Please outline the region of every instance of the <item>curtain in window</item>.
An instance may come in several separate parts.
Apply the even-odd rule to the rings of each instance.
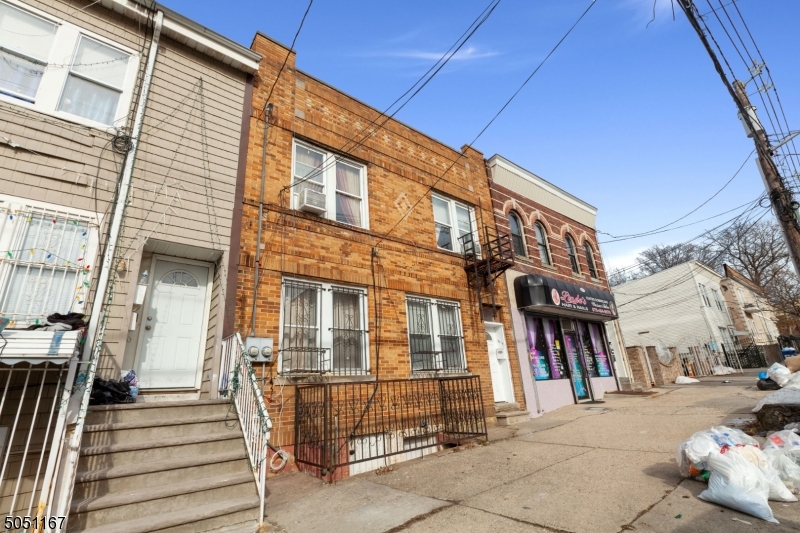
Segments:
[[[410,354],[413,371],[430,370],[436,368],[431,327],[431,317],[430,302],[426,300],[408,298],[407,304],[410,350]]]
[[[43,322],[48,314],[70,312],[75,304],[82,305],[85,292],[84,282],[89,283],[84,266],[84,256],[88,242],[89,226],[86,220],[69,219],[45,212],[30,212],[17,214],[16,223],[20,225],[14,240],[13,251],[1,261],[9,267],[9,277],[0,301],[0,311],[13,321],[35,324],[37,320]]]
[[[361,306],[361,299],[364,295],[361,291],[342,288],[332,288],[333,302],[333,351],[332,356],[333,370],[338,371],[358,370],[362,368],[363,364],[364,330],[362,325]]]
[[[7,50],[0,50],[0,90],[30,100],[34,99],[41,81],[53,42],[57,26],[9,5],[0,3],[0,46]]]
[[[450,214],[450,210],[448,202],[436,197],[432,197],[434,217],[437,246],[444,249],[453,250],[452,224]]]
[[[361,179],[359,169],[337,161],[336,168],[336,216],[337,221],[357,226],[361,226]]]
[[[612,376],[608,355],[605,351],[605,346],[598,325],[590,323],[588,325],[591,339],[592,347],[597,363],[597,370],[600,377],[610,377]]]
[[[437,307],[438,315],[443,368],[447,370],[460,369],[464,368],[461,346],[461,331],[458,314],[458,308],[456,305],[437,302]]]
[[[282,342],[282,364],[284,372],[302,370],[318,370],[320,366],[319,347],[318,308],[318,298],[320,287],[316,285],[294,282],[286,282],[284,290],[284,318]]]
[[[545,380],[550,379],[550,371],[545,353],[540,349],[541,345],[541,338],[543,334],[542,328],[539,320],[533,317],[526,316],[526,321],[528,338],[529,358],[535,380]]]

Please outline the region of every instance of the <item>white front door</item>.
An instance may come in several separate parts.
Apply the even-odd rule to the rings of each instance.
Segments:
[[[189,263],[154,258],[154,265],[142,318],[136,369],[141,388],[198,388],[204,357],[207,325],[209,281],[211,272],[209,264]]]
[[[485,322],[489,359],[495,403],[502,402],[510,403],[514,401],[513,388],[511,377],[511,372],[507,347],[505,342],[504,329],[502,324]]]

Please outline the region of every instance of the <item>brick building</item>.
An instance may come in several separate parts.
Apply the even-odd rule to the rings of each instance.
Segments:
[[[604,391],[618,390],[613,357],[622,355],[619,349],[612,351],[606,326],[617,314],[598,247],[595,228],[596,208],[498,155],[487,161],[495,221],[499,231],[510,233],[516,257],[515,266],[506,272],[507,289],[517,352],[527,404],[538,415],[564,405],[599,398]]]
[[[295,52],[259,33],[250,48],[263,56],[253,87],[246,176],[240,185],[242,214],[235,323],[228,328],[253,341],[272,343],[274,360],[255,365],[256,373],[265,380],[265,396],[274,424],[271,442],[294,454],[299,465],[321,475],[343,476],[384,466],[394,460],[418,456],[442,444],[442,435],[449,433],[446,400],[458,397],[471,407],[460,415],[478,424],[496,414],[483,314],[492,319],[494,340],[504,346],[512,340],[505,288],[498,282],[492,306],[480,306],[465,272],[464,241],[482,241],[485,226],[495,232],[483,155],[467,146],[459,152],[397,121],[389,120],[371,107],[295,68]],[[503,402],[521,402],[524,394],[516,361],[508,370]],[[483,388],[482,403],[476,395],[477,376]],[[483,290],[483,298],[489,302],[493,294]],[[260,234],[262,249],[260,259],[257,244]]]

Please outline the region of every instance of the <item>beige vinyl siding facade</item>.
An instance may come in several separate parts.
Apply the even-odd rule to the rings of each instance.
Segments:
[[[219,348],[228,272],[237,273],[228,264],[247,71],[213,58],[171,37],[176,32],[166,27],[162,32],[120,240],[118,256],[124,259],[117,272],[110,318],[106,329],[98,373],[101,377],[119,379],[119,371],[134,367],[139,330],[129,331],[135,286],[143,270],[148,268],[153,252],[212,264],[212,285],[201,388],[204,395],[215,390],[209,383],[216,374],[214,357]],[[116,184],[125,156],[110,149],[113,133],[47,114],[4,99],[0,103],[0,195],[47,203],[97,214],[102,223],[99,233],[105,238]],[[131,60],[139,63],[128,118],[133,116],[153,27],[90,1],[27,1],[23,3],[137,52]],[[85,263],[91,266],[91,288],[83,313],[90,314],[100,257],[86,258]],[[256,55],[244,48],[234,53]],[[180,16],[167,14],[175,20],[185,22]],[[107,243],[101,238],[101,250]]]

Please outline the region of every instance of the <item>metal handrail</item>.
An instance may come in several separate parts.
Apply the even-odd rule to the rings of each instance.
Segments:
[[[268,454],[268,443],[272,426],[272,422],[266,408],[261,388],[256,378],[251,362],[246,354],[246,348],[240,336],[238,333],[223,340],[223,353],[222,359],[223,369],[227,364],[227,370],[220,373],[229,376],[224,392],[228,394],[235,408],[242,430],[250,464],[252,469],[260,500],[259,524],[263,524],[265,514],[266,472],[269,467]]]

